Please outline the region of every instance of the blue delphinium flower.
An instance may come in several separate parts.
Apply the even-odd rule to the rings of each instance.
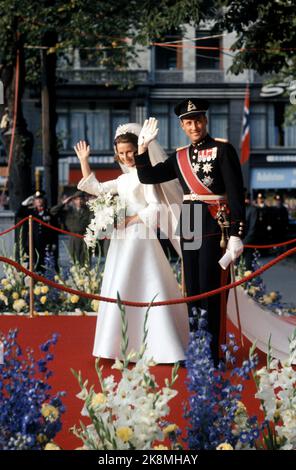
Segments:
[[[234,354],[238,349],[234,335],[229,335],[229,343],[222,347],[225,357],[225,363],[221,362],[215,369],[210,348],[211,336],[207,329],[207,316],[205,311],[200,310],[195,312],[195,321],[198,327],[197,331],[191,332],[188,350],[186,356],[186,364],[188,372],[188,388],[191,393],[189,399],[189,405],[185,411],[185,418],[189,420],[188,436],[186,440],[190,449],[206,450],[215,449],[221,443],[229,443],[234,448],[240,438],[254,444],[256,432],[254,435],[255,425],[251,426],[251,432],[246,435],[238,436],[233,434],[234,420],[243,387],[241,383],[236,383],[236,378],[250,379],[250,373],[257,364],[257,360],[254,356],[251,360],[244,361],[241,368],[236,368],[230,373],[226,371],[226,364],[235,364],[235,358]]]
[[[61,429],[61,414],[65,411],[61,399],[65,392],[60,392],[55,395],[50,394],[51,387],[46,380],[53,373],[48,370],[47,363],[54,358],[49,349],[57,342],[57,335],[53,335],[47,342],[39,347],[43,355],[39,360],[35,360],[32,349],[28,348],[23,356],[17,341],[17,330],[10,330],[6,336],[1,334],[0,338],[4,346],[4,364],[0,365],[0,450],[40,450],[44,448],[47,442],[51,441]]]

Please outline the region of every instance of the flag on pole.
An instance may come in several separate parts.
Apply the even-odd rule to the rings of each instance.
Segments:
[[[249,160],[250,152],[250,96],[249,83],[247,83],[245,95],[244,105],[243,118],[242,130],[241,145],[241,150],[240,161],[241,165],[245,164]]]

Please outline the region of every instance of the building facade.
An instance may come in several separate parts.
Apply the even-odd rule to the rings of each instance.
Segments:
[[[57,96],[58,100],[58,118],[57,129],[60,143],[59,180],[61,192],[65,192],[71,186],[75,186],[80,178],[79,163],[72,148],[78,140],[85,139],[91,144],[91,164],[101,181],[116,177],[120,172],[118,165],[114,163],[113,138],[117,126],[128,121],[143,122],[147,116],[156,116],[159,121],[159,141],[168,152],[187,143],[173,110],[175,103],[186,97],[205,97],[211,102],[208,115],[210,135],[230,140],[240,154],[240,145],[244,97],[248,79],[251,93],[250,108],[251,150],[248,175],[246,182],[254,197],[260,191],[271,197],[276,191],[282,194],[292,214],[296,206],[296,126],[285,124],[286,111],[289,104],[288,93],[263,92],[263,78],[251,71],[236,76],[228,72],[233,56],[229,50],[236,37],[232,34],[213,35],[208,27],[196,31],[192,26],[187,26],[184,34],[175,33],[167,36],[164,47],[154,46],[139,51],[137,69],[132,67],[125,75],[112,73],[95,66],[78,50],[74,51],[72,65],[60,64],[58,70]],[[34,165],[42,167],[40,133],[41,123],[39,100],[27,96],[25,103],[25,113],[30,129],[35,134]]]

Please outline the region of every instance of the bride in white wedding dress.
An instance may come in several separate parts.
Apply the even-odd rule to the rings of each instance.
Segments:
[[[156,301],[182,297],[178,285],[169,263],[156,236],[157,215],[160,209],[160,200],[157,187],[141,184],[138,178],[134,159],[137,149],[137,144],[140,127],[134,123],[118,127],[114,142],[117,159],[125,172],[116,179],[100,183],[90,169],[89,162],[90,147],[82,140],[74,148],[80,161],[83,178],[79,182],[78,189],[98,197],[103,191],[119,195],[126,205],[126,218],[124,226],[113,231],[106,260],[101,292],[102,296],[117,298],[117,291],[123,300],[150,302],[157,293]],[[151,307],[148,317],[148,331],[146,356],[158,363],[172,363],[186,359],[184,353],[187,347],[189,332],[188,314],[186,304],[178,304],[169,306]],[[117,304],[100,301],[99,305],[93,353],[94,356],[105,358],[120,358],[121,328],[121,315]],[[139,351],[142,344],[144,319],[146,308],[132,307],[125,307],[128,325],[129,350]]]

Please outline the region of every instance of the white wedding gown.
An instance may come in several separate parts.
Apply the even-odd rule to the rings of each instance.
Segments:
[[[159,203],[154,186],[141,184],[138,178],[136,169],[132,168],[129,172],[120,175],[117,179],[102,183],[98,182],[93,173],[79,182],[78,189],[96,196],[103,192],[109,192],[119,195],[125,202],[128,216],[138,214],[143,223],[131,225],[122,231],[118,230],[113,232],[106,260],[101,292],[102,296],[117,298],[117,291],[123,300],[150,302],[157,293],[156,301],[179,298],[181,294],[176,280],[169,263],[155,234],[153,225],[159,208]],[[188,314],[186,304],[179,304],[170,306],[152,307],[149,312],[147,346],[145,357],[153,358],[156,363],[173,363],[185,358],[184,353],[187,347],[189,332]],[[93,355],[98,357],[115,359],[121,357],[120,349],[121,337],[121,315],[117,304],[100,301],[99,305]],[[130,307],[125,307],[127,316],[129,345],[128,350],[139,351],[142,345],[143,329],[146,308]],[[144,233],[150,236],[144,239]]]

